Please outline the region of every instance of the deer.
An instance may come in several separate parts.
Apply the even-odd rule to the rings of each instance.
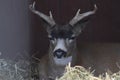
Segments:
[[[39,80],[55,80],[57,76],[58,78],[62,76],[64,72],[65,68],[68,63],[71,63],[71,66],[80,65],[80,66],[89,67],[94,67],[98,73],[103,71],[108,68],[112,69],[113,71],[118,70],[118,69],[115,64],[117,61],[120,55],[114,56],[112,55],[111,57],[101,56],[101,54],[107,53],[111,53],[116,54],[120,52],[120,48],[119,44],[111,44],[103,43],[103,45],[100,43],[94,43],[96,44],[90,43],[91,44],[84,43],[79,46],[79,50],[77,47],[77,45],[76,40],[79,35],[80,34],[81,34],[85,26],[88,22],[89,21],[89,17],[95,14],[97,10],[97,7],[95,3],[94,8],[94,9],[90,11],[84,13],[80,13],[80,9],[79,9],[74,17],[70,20],[68,24],[62,25],[58,25],[54,20],[51,11],[49,13],[51,14],[48,16],[41,12],[36,10],[35,7],[35,2],[29,6],[29,7],[32,12],[40,17],[44,22],[46,30],[48,34],[48,38],[50,42],[48,53],[41,59],[38,65]],[[108,60],[102,59],[102,57],[107,58]],[[100,62],[100,61],[102,61],[101,65]]]

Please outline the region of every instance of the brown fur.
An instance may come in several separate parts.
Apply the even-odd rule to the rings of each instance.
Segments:
[[[117,72],[119,69],[117,65],[116,64],[117,62],[120,63],[120,44],[118,43],[84,43],[86,44],[82,44],[78,45],[78,47],[79,53],[73,53],[77,55],[76,59],[78,60],[73,64],[83,66],[87,68],[91,67],[93,71],[94,70],[95,70],[95,74],[97,75],[102,73],[108,70],[111,70],[113,72]],[[47,79],[45,80],[48,80],[48,77],[55,79],[57,77],[61,76],[63,74],[64,70],[64,67],[66,66],[58,66],[56,65],[52,62],[51,61],[48,55],[47,53],[47,55],[43,57],[39,65],[40,76],[41,76],[45,78]]]

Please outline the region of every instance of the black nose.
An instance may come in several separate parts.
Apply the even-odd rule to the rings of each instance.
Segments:
[[[66,57],[66,54],[68,54],[64,51],[60,49],[58,49],[53,53],[55,57],[59,58]]]

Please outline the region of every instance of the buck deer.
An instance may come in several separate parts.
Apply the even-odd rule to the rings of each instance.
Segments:
[[[119,48],[118,44],[103,44],[103,46],[102,47],[100,43],[92,44],[81,44],[80,48],[79,46],[80,54],[77,50],[76,44],[76,40],[77,36],[81,33],[85,25],[88,21],[88,17],[94,14],[96,14],[95,13],[97,9],[96,5],[94,5],[94,10],[90,11],[80,14],[80,8],[77,12],[74,18],[66,25],[61,26],[61,25],[56,24],[54,20],[51,12],[50,11],[50,16],[48,16],[36,10],[35,9],[35,1],[34,3],[30,5],[30,10],[34,13],[38,15],[45,23],[46,24],[46,28],[50,42],[49,54],[48,54],[44,57],[41,60],[38,67],[39,68],[39,72],[40,80],[43,79],[45,80],[52,79],[54,80],[57,76],[58,77],[62,76],[66,65],[67,65],[70,61],[72,66],[73,66],[79,63],[79,64],[84,66],[87,67],[93,67],[93,65],[95,65],[94,68],[100,72],[105,71],[103,70],[107,68],[114,69],[112,68],[117,69],[117,67],[115,68],[116,59],[118,59],[118,57],[116,56],[109,57],[109,60],[107,56],[106,59],[107,58],[109,63],[107,63],[102,57],[106,58],[104,56],[101,56],[101,54],[108,53],[113,53],[117,51],[119,51],[118,54],[120,51],[120,46]],[[101,65],[100,62],[100,61],[102,61]],[[114,63],[110,63],[111,61]],[[112,52],[110,51],[111,49],[112,51]]]

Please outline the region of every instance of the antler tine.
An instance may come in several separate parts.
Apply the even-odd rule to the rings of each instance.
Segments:
[[[74,24],[75,24],[82,19],[88,16],[95,14],[96,10],[97,12],[97,7],[95,3],[94,8],[94,10],[92,11],[90,11],[80,14],[80,9],[78,10],[75,16],[69,23],[70,25],[74,26]]]
[[[53,12],[49,11],[50,18],[53,18],[52,13]]]
[[[76,14],[77,17],[80,13],[80,10],[79,8]]]
[[[52,26],[54,26],[56,24],[52,16],[52,13],[50,13],[50,16],[48,16],[36,10],[35,9],[35,2],[34,0],[33,4],[29,5],[30,10],[34,13],[41,17],[43,19],[49,24]]]

